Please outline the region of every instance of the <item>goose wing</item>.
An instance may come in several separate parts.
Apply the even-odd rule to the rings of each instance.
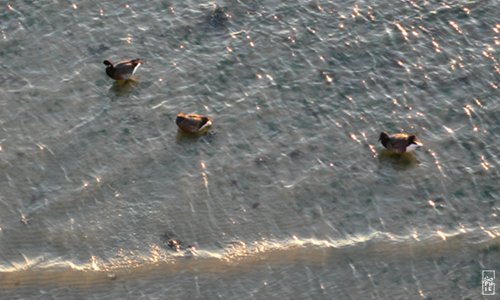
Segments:
[[[134,74],[141,64],[140,60],[137,59],[135,60],[121,62],[115,65],[114,67],[115,71],[114,72],[115,76],[120,78],[121,79],[127,79]]]

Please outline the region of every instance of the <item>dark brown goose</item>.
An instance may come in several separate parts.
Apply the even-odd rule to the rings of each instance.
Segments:
[[[182,130],[188,133],[192,133],[196,134],[205,133],[212,125],[212,119],[206,116],[195,114],[185,114],[181,112],[177,115],[176,122],[177,126]]]
[[[422,143],[417,139],[415,135],[411,135],[404,133],[398,133],[390,135],[383,131],[380,135],[379,140],[385,148],[395,153],[401,154],[403,153],[412,151],[422,146]]]
[[[108,60],[106,60],[102,63],[107,66],[106,68],[106,74],[110,77],[115,80],[128,80],[136,71],[142,63],[141,59],[137,58],[132,60],[119,62],[114,65]]]

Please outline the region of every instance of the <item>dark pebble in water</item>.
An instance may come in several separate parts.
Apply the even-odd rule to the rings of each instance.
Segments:
[[[465,84],[470,84],[470,81],[468,76],[467,75],[463,75],[459,77],[458,76],[457,80]]]
[[[404,214],[409,215],[414,215],[415,213],[415,211],[409,208],[403,208],[402,210]]]
[[[255,209],[259,207],[261,205],[259,204],[261,203],[257,202],[252,204],[252,208]]]
[[[446,207],[445,198],[444,198],[440,196],[430,199],[434,202],[434,208],[439,209],[444,209]]]
[[[31,197],[31,202],[30,203],[32,204],[38,200],[38,198],[36,194],[32,194]]]
[[[213,10],[213,11],[210,16],[210,24],[214,25],[215,26],[223,26],[228,21],[230,17],[225,8],[218,6]]]
[[[440,203],[445,202],[445,199],[443,197],[439,196],[437,197],[436,197],[433,199],[432,200],[436,203]]]
[[[234,187],[239,188],[239,184],[238,181],[233,179],[234,180],[230,180],[230,182]]]
[[[290,158],[295,159],[296,159],[303,155],[303,152],[299,150],[294,150],[288,154]]]
[[[255,159],[255,163],[259,166],[260,166],[264,165],[268,163],[268,158],[264,157],[258,157]]]

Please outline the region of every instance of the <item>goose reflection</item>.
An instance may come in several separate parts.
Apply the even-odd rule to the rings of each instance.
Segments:
[[[130,79],[126,81],[115,81],[113,85],[110,87],[109,91],[116,95],[116,96],[123,97],[130,95],[131,92],[137,87],[139,83],[132,79]]]
[[[406,152],[401,154],[395,153],[391,151],[386,149],[381,149],[378,154],[378,159],[380,163],[384,165],[389,166],[397,170],[407,170],[415,167],[420,163],[414,154]]]

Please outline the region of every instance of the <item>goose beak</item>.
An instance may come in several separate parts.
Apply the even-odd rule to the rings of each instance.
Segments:
[[[212,125],[212,120],[209,119],[200,129],[200,131],[206,130],[207,129],[211,127]]]

